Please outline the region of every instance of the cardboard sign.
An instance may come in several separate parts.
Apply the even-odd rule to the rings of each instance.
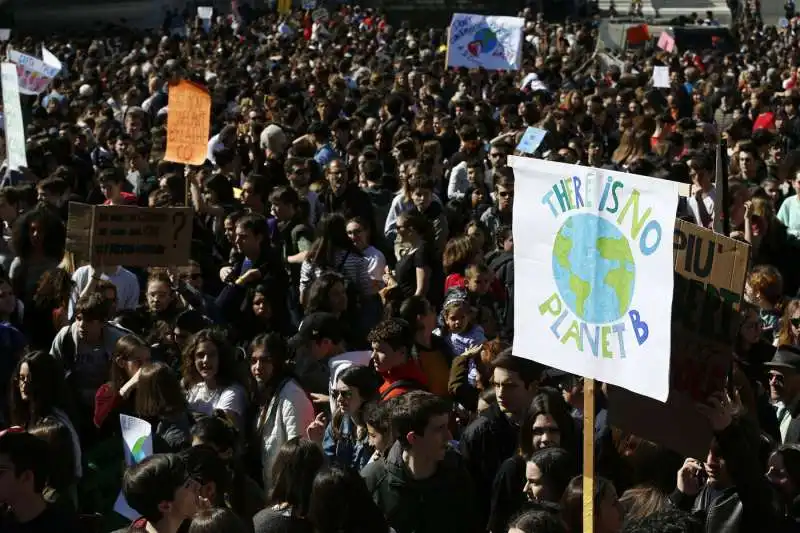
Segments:
[[[672,348],[670,371],[670,392],[668,401],[664,404],[616,387],[608,387],[609,423],[642,438],[658,443],[689,457],[705,460],[713,435],[706,419],[696,409],[695,403],[705,401],[711,393],[722,391],[732,362],[732,347],[738,331],[739,317],[736,307],[742,299],[749,258],[749,245],[688,222],[676,221],[673,241],[675,278],[673,301]]]
[[[67,232],[67,249],[75,254],[79,259],[89,261],[94,265],[118,265],[143,267],[152,266],[180,266],[188,264],[192,233],[192,209],[186,207],[152,208],[125,206],[99,206],[70,202]]]
[[[200,165],[204,163],[207,157],[211,114],[211,97],[205,89],[186,80],[182,80],[176,84],[169,86],[169,101],[167,121],[167,144],[164,159],[172,162],[195,165]]]
[[[1,67],[2,91],[2,96],[4,115],[4,122],[7,144],[8,165],[11,170],[17,170],[21,167],[27,167],[26,150],[26,140],[19,94],[19,82],[17,68],[13,63],[3,62]]]

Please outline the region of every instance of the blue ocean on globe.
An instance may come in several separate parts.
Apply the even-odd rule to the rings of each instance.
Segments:
[[[481,28],[475,35],[474,39],[481,42],[482,48],[482,53],[489,53],[496,47],[497,43],[497,37],[495,33],[489,28]]]
[[[554,279],[562,299],[573,313],[586,323],[605,324],[619,320],[630,307],[635,284],[635,262],[627,239],[614,224],[595,214],[582,213],[572,216],[562,225],[554,241],[552,257]]]

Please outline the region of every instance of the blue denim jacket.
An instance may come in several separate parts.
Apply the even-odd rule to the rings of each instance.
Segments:
[[[323,440],[323,450],[325,454],[333,464],[346,468],[351,468],[358,472],[367,464],[374,452],[374,448],[369,445],[366,435],[361,441],[356,440],[356,427],[349,415],[344,415],[341,425],[340,436],[338,440],[334,439],[331,421],[326,428]]]

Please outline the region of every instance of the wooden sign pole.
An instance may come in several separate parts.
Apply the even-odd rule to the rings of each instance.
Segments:
[[[594,442],[595,410],[595,379],[585,378],[583,390],[584,397],[583,412],[583,533],[593,533],[594,499]]]

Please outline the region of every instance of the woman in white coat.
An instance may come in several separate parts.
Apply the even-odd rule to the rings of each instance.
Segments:
[[[304,437],[308,426],[315,418],[313,405],[308,396],[287,368],[288,351],[285,340],[278,333],[268,333],[257,336],[250,344],[249,355],[250,370],[256,384],[257,415],[255,429],[256,442],[253,444],[258,447],[265,492],[269,491],[272,485],[271,474],[272,466],[279,449],[286,441],[299,437]]]

